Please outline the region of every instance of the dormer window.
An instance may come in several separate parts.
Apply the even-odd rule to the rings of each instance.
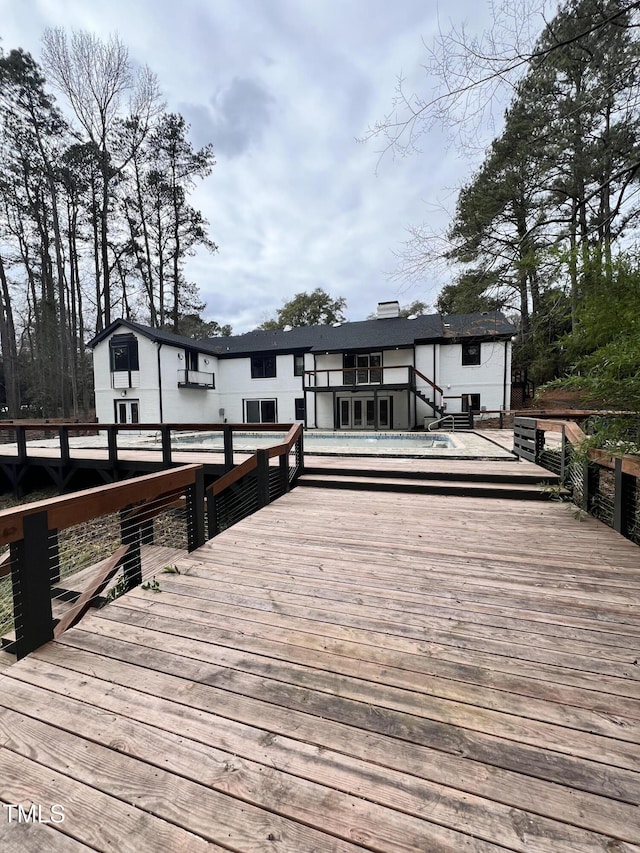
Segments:
[[[122,334],[120,335],[115,335],[111,338],[109,343],[110,351],[110,362],[111,372],[139,371],[138,342],[136,338],[133,334]]]

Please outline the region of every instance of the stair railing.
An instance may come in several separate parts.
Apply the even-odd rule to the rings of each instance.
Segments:
[[[427,431],[432,431],[436,427],[446,421],[450,421],[451,425],[452,431],[455,431],[455,420],[454,415],[450,414],[444,416],[428,425]]]

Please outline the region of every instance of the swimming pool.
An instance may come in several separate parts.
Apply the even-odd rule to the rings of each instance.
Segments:
[[[432,455],[443,451],[447,456],[453,451],[459,450],[463,445],[458,436],[454,437],[440,433],[412,432],[378,432],[352,431],[332,432],[315,430],[305,432],[304,439],[305,451],[312,454],[325,455],[356,455],[413,456]],[[285,432],[234,432],[233,439],[234,451],[252,451],[279,443],[284,439]],[[172,445],[179,449],[219,451],[223,450],[223,438],[221,433],[191,433],[172,437]]]

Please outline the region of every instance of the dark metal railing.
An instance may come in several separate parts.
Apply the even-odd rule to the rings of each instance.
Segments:
[[[584,511],[599,519],[636,544],[640,544],[640,461],[638,457],[616,455],[601,449],[582,449],[587,437],[575,422],[516,417],[514,421],[514,452],[520,457],[537,464],[557,474],[563,487],[567,489],[574,503]]]
[[[144,556],[150,546],[171,545],[173,550],[193,551],[211,537],[289,491],[304,468],[303,425],[256,425],[263,431],[288,429],[283,442],[256,452],[233,469],[233,431],[240,425],[224,425],[225,457],[230,469],[205,490],[204,465],[192,464],[63,496],[0,511],[0,547],[8,547],[7,553],[0,556],[0,644],[21,658],[76,623],[120,573],[119,591],[127,591],[142,582]],[[160,425],[169,464],[171,426]],[[86,525],[99,519],[100,534]],[[112,436],[129,424],[107,428]],[[162,541],[162,534],[168,530],[168,541]],[[191,429],[191,425],[179,425],[179,429]],[[74,425],[70,428],[82,429],[84,425]],[[22,436],[28,427],[22,424]]]
[[[185,550],[193,550],[205,542],[203,469],[201,465],[187,465],[171,470],[0,511],[0,546],[9,546],[8,556],[3,563],[0,596],[2,607],[0,622],[5,647],[21,658],[77,622],[120,570],[123,592],[142,582],[141,548],[154,542],[154,519],[169,512],[181,513],[186,521]],[[79,535],[68,535],[99,519],[100,531],[96,527]],[[54,606],[62,602],[68,605],[60,616],[54,615]],[[88,568],[84,573],[80,589],[78,575]],[[86,555],[89,566],[83,565],[82,554]],[[90,547],[97,538],[98,549]]]
[[[208,536],[211,538],[287,492],[293,485],[302,472],[304,455],[303,446],[303,426],[299,423],[291,426],[282,443],[266,449],[260,450],[217,480],[206,489],[208,526]],[[272,464],[271,460],[277,460],[277,464]]]

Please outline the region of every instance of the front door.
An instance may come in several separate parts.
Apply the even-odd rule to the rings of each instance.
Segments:
[[[338,399],[339,415],[339,428],[344,429],[390,429],[390,397],[377,397],[377,413],[376,409],[376,397],[343,397]]]
[[[135,424],[139,423],[139,400],[115,400],[116,416],[115,423],[130,424]]]

